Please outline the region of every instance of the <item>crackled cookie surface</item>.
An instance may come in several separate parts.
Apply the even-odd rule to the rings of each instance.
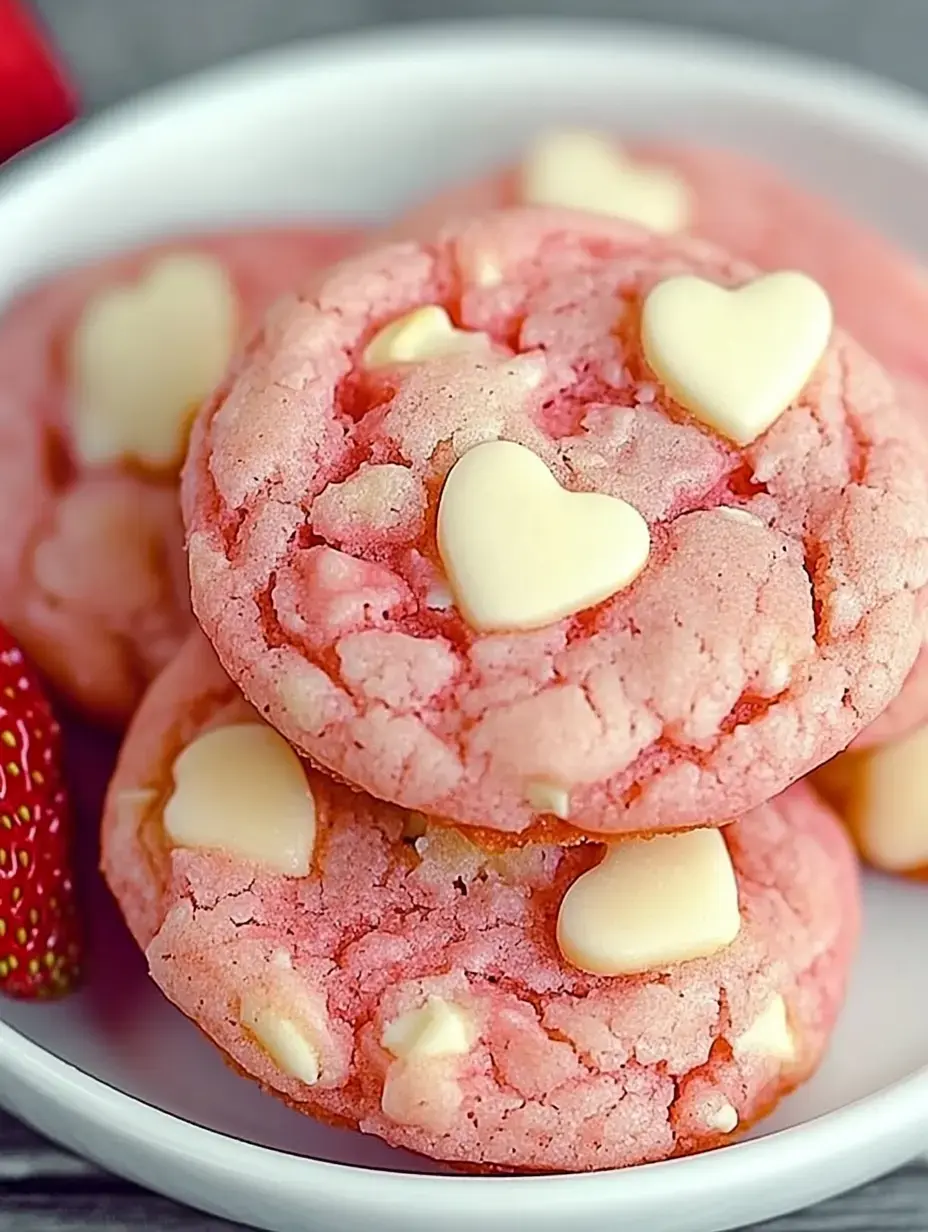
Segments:
[[[726,828],[608,846],[534,847],[492,855],[453,830],[355,793],[306,768],[231,686],[204,641],[195,637],[153,686],[134,720],[110,789],[103,827],[103,868],[158,985],[242,1070],[301,1112],[377,1134],[391,1143],[452,1162],[494,1169],[577,1170],[624,1166],[718,1145],[762,1115],[813,1069],[823,1052],[841,1001],[858,925],[858,891],[854,861],[839,826],[803,785]],[[229,767],[246,783],[249,769],[265,784],[260,799],[228,782]]]
[[[294,230],[219,234],[139,250],[60,275],[15,301],[0,319],[0,434],[5,462],[3,489],[4,532],[0,544],[0,617],[67,698],[92,716],[117,723],[129,716],[145,685],[176,650],[191,626],[177,495],[177,475],[193,410],[221,377],[238,337],[270,302],[315,269],[347,251],[353,236]]]
[[[731,150],[654,143],[623,145],[596,133],[567,131],[542,134],[525,152],[521,164],[441,194],[401,219],[395,230],[401,237],[430,235],[451,216],[503,206],[542,204],[594,210],[635,221],[663,232],[689,232],[709,240],[763,269],[799,269],[820,281],[831,297],[838,322],[892,371],[928,380],[928,274],[912,256],[832,203],[788,179],[779,170]]]
[[[720,822],[769,798],[848,743],[896,694],[921,642],[915,603],[928,567],[925,472],[914,463],[914,432],[882,370],[831,322],[828,302],[815,282],[797,275],[765,278],[700,241],[655,236],[609,218],[539,210],[488,214],[453,227],[433,245],[397,244],[349,261],[311,297],[271,317],[242,364],[198,418],[185,471],[184,496],[194,609],[226,668],[263,715],[311,758],[374,795],[446,819],[521,835],[555,820],[564,832],[643,832]]]

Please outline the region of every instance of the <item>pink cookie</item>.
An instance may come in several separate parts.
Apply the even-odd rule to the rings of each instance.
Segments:
[[[821,283],[831,297],[839,323],[891,371],[928,379],[928,274],[913,257],[829,201],[797,185],[774,168],[730,150],[636,142],[627,153],[637,166],[670,171],[685,187],[680,217],[686,228],[762,269],[800,269]],[[443,193],[408,214],[393,229],[397,235],[430,236],[451,215],[525,203],[525,166],[504,170]]]
[[[728,827],[613,846],[531,847],[494,856],[453,831],[351,791],[306,768],[242,700],[201,639],[193,639],[152,687],[130,729],[108,797],[103,826],[103,868],[158,985],[224,1052],[233,1065],[298,1110],[454,1164],[488,1170],[584,1170],[626,1166],[717,1146],[761,1116],[814,1070],[827,1043],[842,997],[858,927],[856,864],[839,826],[803,785]],[[638,974],[589,975],[563,956],[568,940],[602,967],[634,967]],[[279,770],[260,775],[264,812],[239,793],[263,758],[280,756]],[[605,898],[594,882],[612,860]],[[688,947],[687,961],[668,959]]]
[[[4,530],[0,543],[0,616],[65,696],[92,717],[119,724],[128,717],[148,682],[176,651],[191,625],[177,496],[177,474],[192,410],[222,374],[236,337],[274,298],[353,246],[353,235],[292,229],[221,234],[149,247],[59,275],[16,301],[0,320],[0,437],[5,464],[3,483]]]
[[[194,608],[225,667],[264,716],[315,762],[374,795],[440,818],[528,837],[555,820],[560,833],[635,833],[719,823],[770,798],[850,742],[895,697],[921,643],[915,603],[928,569],[928,499],[914,429],[881,369],[840,330],[822,332],[811,377],[768,429],[740,447],[669,393],[642,353],[642,307],[655,285],[687,272],[724,286],[746,283],[755,271],[698,240],[656,237],[606,217],[542,210],[493,213],[450,228],[434,245],[398,244],[347,262],[311,297],[271,317],[241,366],[197,419],[183,486]],[[739,342],[782,376],[792,369],[761,318],[785,290],[787,317],[820,328],[819,289],[782,280],[751,291],[759,329]],[[690,315],[683,331],[653,311],[654,347],[678,344],[742,302],[701,285],[713,306],[670,305]],[[707,385],[732,365],[731,320],[699,349]],[[568,498],[556,485],[604,498]]]

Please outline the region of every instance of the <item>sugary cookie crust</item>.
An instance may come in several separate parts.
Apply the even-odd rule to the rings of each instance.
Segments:
[[[756,443],[740,450],[699,426],[657,386],[641,355],[637,321],[642,298],[657,280],[688,271],[729,286],[750,278],[751,268],[696,240],[653,237],[618,222],[554,211],[511,211],[460,223],[433,245],[395,245],[346,263],[318,292],[270,317],[239,370],[197,421],[183,482],[194,608],[226,667],[263,714],[315,761],[374,794],[452,821],[527,835],[541,816],[526,799],[539,779],[569,791],[569,825],[588,832],[638,832],[722,821],[772,796],[850,741],[895,695],[920,643],[914,598],[928,576],[928,500],[912,431],[882,370],[839,330],[800,399]],[[455,458],[477,442],[500,436],[532,448],[567,489],[604,491],[630,503],[650,522],[651,556],[637,583],[606,602],[533,633],[474,636],[448,601],[433,534],[442,482]],[[441,304],[461,328],[486,332],[497,344],[490,354],[455,354],[401,371],[363,372],[358,358],[377,328],[422,304]]]

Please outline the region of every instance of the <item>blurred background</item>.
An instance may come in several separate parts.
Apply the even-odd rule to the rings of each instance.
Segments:
[[[30,0],[52,29],[81,89],[86,109],[101,107],[145,87],[240,54],[293,39],[342,32],[385,23],[489,16],[532,16],[612,17],[685,25],[753,38],[858,64],[928,92],[928,0],[445,0],[249,0]]]

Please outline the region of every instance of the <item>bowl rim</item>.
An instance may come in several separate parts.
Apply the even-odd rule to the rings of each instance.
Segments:
[[[796,53],[682,27],[664,28],[631,22],[510,18],[413,24],[295,43],[254,53],[155,87],[76,124],[15,159],[0,177],[0,216],[29,208],[29,199],[90,144],[120,143],[128,127],[161,126],[205,99],[260,90],[265,80],[304,72],[338,73],[348,61],[356,73],[362,61],[405,73],[418,66],[440,45],[443,56],[490,59],[534,58],[564,49],[606,54],[616,62],[646,55],[656,65],[672,66],[681,90],[689,82],[724,76],[726,90],[793,105],[799,97],[808,116],[827,116],[894,147],[903,146],[928,164],[928,102],[915,91],[868,72]],[[126,1093],[48,1051],[0,1018],[0,1071],[52,1103],[70,1108],[83,1122],[179,1161],[195,1155],[199,1164],[220,1172],[253,1174],[260,1158],[262,1183],[291,1187],[309,1184],[350,1185],[361,1175],[377,1181],[374,1187],[351,1186],[349,1205],[369,1205],[371,1212],[392,1195],[410,1201],[433,1199],[439,1185],[444,1199],[467,1201],[475,1209],[526,1216],[529,1206],[569,1198],[577,1215],[615,1195],[617,1175],[626,1191],[622,1198],[644,1208],[665,1199],[669,1182],[677,1204],[725,1189],[731,1198],[747,1186],[786,1184],[800,1154],[806,1169],[821,1168],[840,1155],[871,1150],[876,1131],[893,1140],[896,1162],[902,1162],[918,1133],[928,1136],[928,1064],[869,1095],[798,1124],[706,1153],[607,1172],[529,1176],[470,1176],[393,1171],[316,1159],[244,1140],[184,1119]]]
[[[317,1159],[238,1138],[166,1111],[121,1090],[55,1055],[0,1019],[0,1078],[5,1070],[30,1089],[78,1111],[84,1122],[181,1160],[195,1154],[199,1162],[232,1173],[249,1174],[256,1152],[262,1160],[262,1180],[267,1184],[289,1185],[307,1181],[315,1170],[319,1179],[368,1177],[377,1184],[378,1200],[386,1197],[383,1187],[399,1191],[415,1186],[424,1200],[439,1186],[444,1197],[474,1200],[476,1189],[522,1210],[530,1187],[543,1201],[576,1196],[579,1181],[588,1200],[615,1184],[616,1177],[634,1177],[641,1190],[638,1201],[659,1197],[671,1183],[678,1202],[719,1186],[730,1188],[739,1171],[753,1185],[787,1180],[800,1149],[806,1169],[822,1167],[845,1150],[872,1145],[875,1126],[890,1126],[900,1142],[919,1131],[928,1135],[928,1065],[881,1089],[832,1111],[754,1139],[734,1142],[710,1152],[600,1172],[478,1176],[386,1170]]]

